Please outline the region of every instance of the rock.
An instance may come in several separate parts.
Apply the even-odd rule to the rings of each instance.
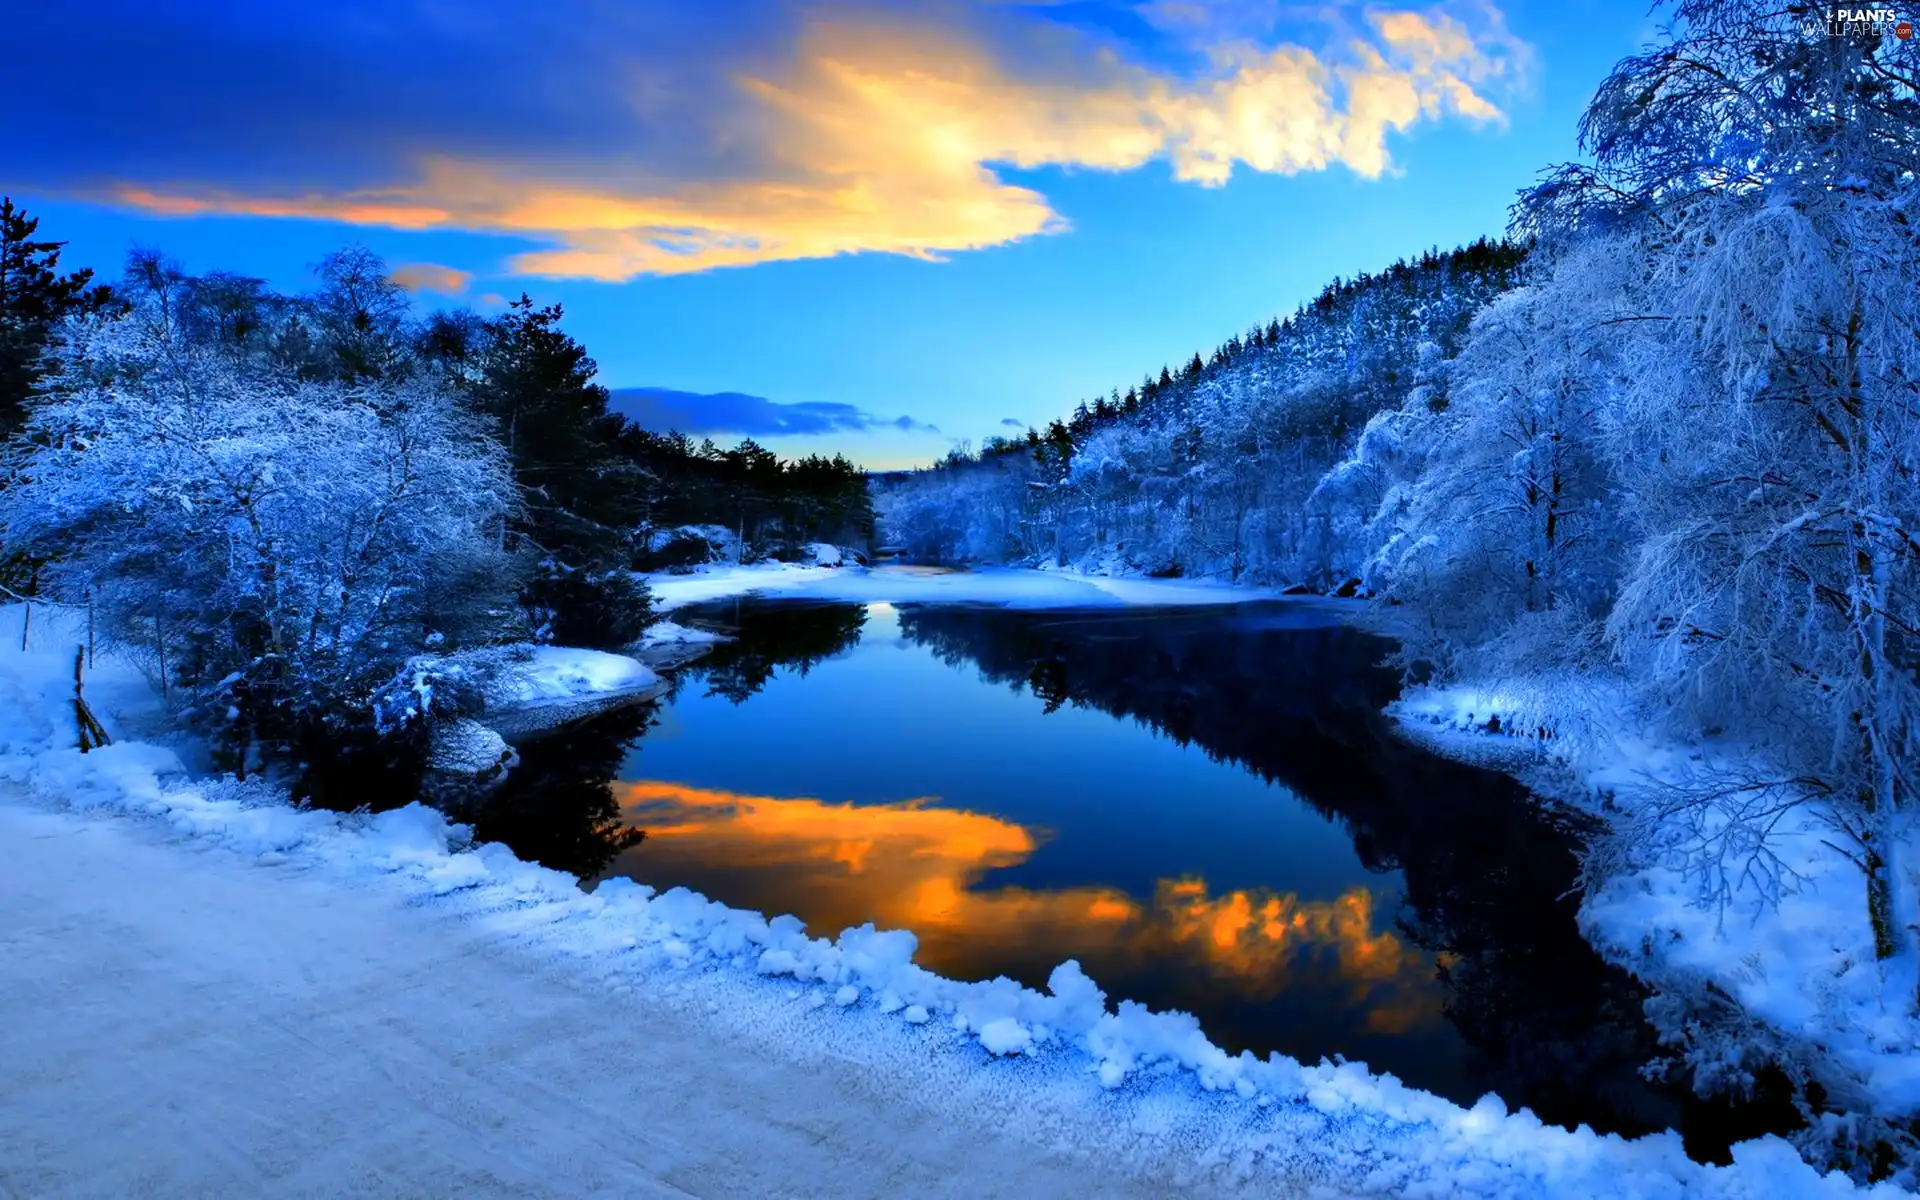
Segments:
[[[503,782],[519,757],[499,733],[469,716],[435,722],[431,736],[426,773],[421,786],[426,799],[437,808],[451,812],[474,805]]]

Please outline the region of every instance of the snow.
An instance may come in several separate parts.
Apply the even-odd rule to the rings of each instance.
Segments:
[[[535,646],[527,660],[508,662],[486,682],[487,711],[514,710],[608,698],[644,691],[660,682],[656,672],[633,658],[606,652],[560,646]]]
[[[696,539],[708,543],[718,553],[725,555],[737,555],[737,538],[733,530],[721,525],[712,524],[694,525],[650,529],[645,534],[645,544],[650,551],[658,552],[676,541]]]
[[[166,843],[158,826],[35,810],[0,799],[0,908],[10,955],[1,996],[0,1196],[305,1196],[616,1197],[906,1195],[944,1198],[1166,1194],[1172,1187],[1052,1146],[1011,1144],[971,1122],[925,1116],[911,1095],[862,1087],[822,1053],[776,1053],[803,1046],[809,1023],[789,1005],[757,1013],[752,1028],[715,1030],[698,978],[636,995],[560,959],[503,947],[498,921],[431,904],[409,908],[377,879],[346,888],[295,863],[257,868],[222,852]],[[101,1153],[100,1130],[112,1129],[112,1153]]]
[[[1401,720],[1450,731],[1497,734],[1524,725],[1526,705],[1520,696],[1509,690],[1461,685],[1415,689],[1396,701],[1390,711]]]
[[[1274,592],[1209,581],[1115,577],[1062,570],[995,569],[964,571],[909,567],[860,568],[767,563],[744,566],[713,566],[684,575],[664,574],[649,576],[647,582],[657,608],[667,610],[749,594],[859,603],[979,603],[1018,608],[1219,605],[1273,597]]]
[[[680,625],[670,620],[662,619],[648,626],[644,632],[640,644],[641,648],[649,650],[665,647],[696,646],[706,646],[727,640],[724,635],[708,630]]]
[[[49,693],[64,650],[0,651],[0,907],[25,986],[0,995],[0,1059],[32,1085],[0,1091],[0,1136],[12,1148],[0,1178],[121,1193],[129,1179],[162,1177],[184,1192],[246,1191],[300,1169],[390,1192],[450,1161],[485,1192],[637,1191],[632,1172],[698,1193],[839,1194],[1260,1194],[1335,1188],[1348,1195],[1797,1197],[1850,1194],[1843,1176],[1821,1177],[1774,1138],[1739,1145],[1728,1169],[1691,1163],[1673,1133],[1631,1141],[1550,1127],[1490,1096],[1467,1110],[1351,1063],[1311,1065],[1220,1050],[1189,1015],[1115,1004],[1071,961],[1058,966],[1043,993],[1004,979],[960,983],[916,966],[914,934],[863,927],[813,938],[796,918],[739,911],[680,888],[663,892],[619,878],[584,894],[570,876],[526,863],[419,804],[375,815],[293,810],[267,785],[189,779],[172,749],[131,741],[79,754]],[[95,675],[101,696],[129,694],[138,674],[111,663]],[[796,1122],[829,1146],[827,1160],[790,1135]],[[115,1155],[96,1152],[102,1120],[117,1130]],[[584,1129],[606,1133],[596,1152],[578,1151]]]
[[[1792,1061],[1809,1062],[1836,1101],[1851,1111],[1898,1118],[1920,1114],[1920,1024],[1911,1013],[1916,984],[1912,957],[1875,962],[1861,872],[1832,849],[1833,828],[1810,797],[1779,815],[1770,840],[1779,865],[1750,876],[1736,844],[1722,861],[1700,853],[1698,841],[1729,832],[1730,809],[1709,808],[1696,827],[1685,811],[1668,812],[1672,795],[1710,790],[1730,779],[1755,777],[1767,757],[1761,749],[1720,744],[1680,745],[1649,738],[1623,690],[1588,685],[1548,688],[1559,712],[1517,689],[1493,690],[1468,686],[1419,689],[1392,709],[1412,732],[1440,733],[1439,748],[1461,756],[1545,757],[1571,785],[1547,776],[1527,780],[1612,822],[1647,821],[1644,837],[1664,852],[1610,875],[1583,899],[1581,925],[1605,953],[1659,989],[1697,1000],[1714,992],[1730,997],[1771,1036],[1743,1027],[1732,1038],[1697,1038],[1692,1065],[1709,1078],[1748,1071],[1747,1055],[1771,1049]],[[1656,1022],[1676,1027],[1700,1019],[1698,1006],[1654,1007]],[[1489,718],[1498,716],[1502,730],[1548,728],[1549,740],[1488,736]]]

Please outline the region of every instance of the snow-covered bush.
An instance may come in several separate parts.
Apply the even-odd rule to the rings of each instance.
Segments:
[[[734,532],[723,526],[707,524],[674,526],[662,528],[644,525],[633,531],[632,567],[639,571],[686,571],[701,565],[739,560],[741,547]]]

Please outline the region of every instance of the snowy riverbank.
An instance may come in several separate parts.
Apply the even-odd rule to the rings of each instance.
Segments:
[[[17,636],[0,655],[0,804],[8,809],[9,861],[30,861],[3,893],[14,912],[112,910],[114,920],[8,924],[34,945],[35,978],[66,981],[16,992],[0,1026],[43,1083],[0,1102],[0,1130],[34,1149],[22,1180],[129,1169],[124,1151],[108,1166],[81,1150],[95,1125],[77,1122],[106,1083],[100,1069],[59,1076],[32,1044],[37,1028],[73,1035],[73,1002],[59,991],[101,981],[80,998],[89,1025],[126,1049],[128,1075],[162,1091],[227,1071],[298,1092],[273,1055],[287,1035],[237,1025],[213,1064],[194,1052],[158,1052],[137,1033],[162,1020],[139,989],[111,986],[112,964],[127,959],[122,909],[177,913],[147,934],[152,954],[189,972],[225,935],[192,899],[201,889],[298,887],[300,899],[259,910],[272,955],[219,957],[237,981],[181,1000],[243,1007],[250,988],[283,997],[341,969],[319,946],[388,944],[365,926],[392,920],[395,951],[361,979],[349,1010],[330,1010],[334,1027],[374,1032],[395,1018],[472,1028],[480,1046],[542,1043],[541,1058],[598,1074],[595,1089],[556,1088],[542,1124],[507,1111],[508,1143],[542,1138],[570,1104],[585,1123],[624,1130],[655,1103],[627,1095],[646,1080],[607,1078],[600,1064],[629,1010],[672,1024],[678,1072],[673,1102],[732,1109],[736,1090],[759,1096],[758,1077],[815,1068],[831,1114],[858,1113],[841,1145],[852,1154],[882,1142],[891,1156],[982,1184],[969,1194],[1045,1194],[1062,1164],[1097,1163],[1069,1194],[1109,1193],[1158,1180],[1222,1194],[1679,1196],[1843,1195],[1852,1190],[1840,1177],[1821,1179],[1778,1140],[1742,1145],[1730,1169],[1692,1164],[1672,1134],[1631,1141],[1551,1128],[1490,1098],[1467,1110],[1351,1065],[1314,1065],[1221,1052],[1188,1017],[1113,1004],[1071,963],[1056,971],[1047,995],[1002,980],[960,984],[914,966],[912,934],[858,929],[831,939],[809,937],[796,921],[734,910],[689,893],[615,883],[585,895],[569,876],[520,862],[501,845],[469,846],[463,829],[419,805],[374,816],[293,810],[267,785],[190,779],[173,749],[129,741],[84,755],[69,747],[58,650],[19,652]],[[336,1085],[368,1091],[363,1124],[333,1130],[345,1142],[386,1136],[381,1114],[421,1091],[473,1112],[505,1103],[483,1054],[472,1067],[430,1061],[419,1080],[365,1055],[364,1075]],[[536,1035],[505,977],[549,972],[605,997],[609,1022]],[[97,711],[119,733],[155,713],[138,672],[105,660],[88,685]],[[424,982],[408,958],[425,923],[456,935],[477,976]],[[54,854],[69,835],[140,848],[141,870],[120,866],[111,846],[98,869],[78,872]],[[751,1186],[782,1192],[795,1164],[774,1163]],[[878,1112],[845,1108],[846,1095],[885,1098]],[[929,1124],[969,1133],[924,1144]],[[149,1169],[178,1156],[156,1141]],[[752,1142],[751,1132],[727,1129],[723,1143]],[[284,1152],[289,1135],[254,1131]],[[197,1132],[214,1139],[243,1137],[215,1126]],[[750,1110],[739,1121],[778,1119]]]
[[[1069,570],[993,569],[966,571],[906,566],[872,568],[762,563],[700,567],[690,574],[656,574],[645,577],[657,608],[668,611],[695,604],[750,595],[858,603],[975,603],[1020,608],[1220,605],[1275,598],[1278,593],[1213,581],[1094,575]]]
[[[1911,958],[1876,962],[1861,872],[1833,847],[1834,826],[1816,797],[1753,783],[1770,777],[1763,750],[1719,744],[1679,746],[1652,739],[1620,691],[1590,684],[1542,690],[1540,695],[1466,687],[1421,689],[1392,708],[1409,732],[1458,757],[1485,761],[1520,775],[1539,791],[1591,812],[1616,829],[1633,829],[1623,854],[1602,860],[1581,909],[1582,930],[1602,952],[1659,991],[1648,1014],[1704,1087],[1740,1089],[1770,1062],[1818,1082],[1834,1110],[1799,1137],[1814,1154],[1898,1135],[1880,1122],[1909,1122],[1920,1115],[1920,1022],[1913,1014],[1916,985]],[[1764,853],[1753,839],[1767,829]]]

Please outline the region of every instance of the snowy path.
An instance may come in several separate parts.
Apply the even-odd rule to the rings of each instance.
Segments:
[[[443,1196],[1127,1196],[1169,1192],[1024,1145],[1017,1149],[913,1104],[865,1090],[857,1071],[821,1071],[715,1041],[684,1018],[502,950],[475,929],[377,888],[343,888],[288,866],[259,868],[218,849],[171,841],[157,824],[59,814],[0,798],[0,803],[0,1196],[340,1195]]]

